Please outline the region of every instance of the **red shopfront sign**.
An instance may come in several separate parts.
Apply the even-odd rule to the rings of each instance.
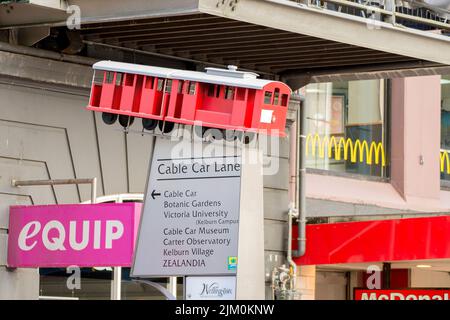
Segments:
[[[430,217],[367,221],[330,223],[326,224],[309,224],[306,228],[306,252],[304,256],[293,260],[299,265],[343,264],[348,263],[364,263],[388,261],[401,261],[450,259],[450,216],[434,216]],[[297,249],[297,229],[294,225],[293,240],[293,249]]]
[[[354,300],[449,300],[450,294],[450,289],[418,289],[396,290],[375,290],[359,289],[355,289],[354,294]]]
[[[10,213],[8,248],[8,266],[20,268],[55,267],[66,267],[74,265],[79,267],[108,266],[120,266],[127,267],[131,266],[134,249],[138,228],[141,209],[141,203],[104,203],[106,204],[29,206],[11,206]]]

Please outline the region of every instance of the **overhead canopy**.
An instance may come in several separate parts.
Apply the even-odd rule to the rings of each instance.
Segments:
[[[430,32],[395,23],[395,19],[410,19],[407,14],[397,12],[395,16],[385,8],[368,7],[356,1],[330,0],[324,8],[316,8],[314,4],[304,5],[308,1],[286,0],[241,0],[237,1],[197,0],[135,0],[129,1],[109,0],[107,5],[101,0],[68,0],[68,4],[78,6],[82,14],[80,35],[87,47],[106,46],[112,48],[191,61],[197,64],[224,66],[231,64],[260,73],[265,77],[280,77],[294,88],[298,77],[322,74],[337,74],[350,70],[361,72],[400,70],[417,70],[417,75],[449,72],[443,66],[450,65],[450,37],[434,32]],[[433,21],[426,17],[419,17],[420,21],[435,24],[437,28],[450,30],[449,22]],[[55,23],[49,18],[47,26],[66,30],[66,20]],[[366,18],[373,16],[371,12],[379,14],[383,19]],[[11,24],[3,24],[0,20],[0,27],[7,28]],[[39,18],[35,22],[41,26],[43,21]],[[34,15],[33,10],[28,10],[29,15]],[[360,14],[349,14],[349,12],[360,12]],[[11,15],[16,11],[9,9]],[[334,6],[337,10],[327,9]]]

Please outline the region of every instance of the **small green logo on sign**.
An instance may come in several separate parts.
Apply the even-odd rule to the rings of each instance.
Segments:
[[[229,256],[228,259],[228,270],[236,270],[237,266],[237,257],[235,256]]]

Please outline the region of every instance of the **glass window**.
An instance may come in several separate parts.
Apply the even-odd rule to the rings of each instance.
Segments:
[[[101,85],[103,83],[105,75],[105,71],[99,70],[95,70],[94,73],[94,84]]]
[[[273,105],[279,105],[279,101],[280,91],[277,87],[277,89],[275,89],[274,94],[274,98]]]
[[[184,86],[184,82],[183,80],[179,80],[178,85],[178,94],[182,94],[183,86]]]
[[[113,84],[114,76],[114,72],[112,72],[108,71],[107,73],[106,71],[105,83],[111,84],[112,82]]]
[[[289,96],[287,94],[283,94],[282,97],[281,105],[286,107],[288,103],[288,100]]]
[[[168,79],[167,81],[166,79],[166,91],[167,93],[171,93],[172,87],[172,80]]]
[[[450,75],[446,76],[442,76],[441,81],[441,144],[440,161],[440,165],[441,179],[450,180]]]
[[[115,84],[116,86],[120,86],[122,85],[122,81],[123,75],[122,73],[116,73],[116,79]]]
[[[272,104],[272,92],[266,91],[264,95],[264,104]]]
[[[133,74],[125,74],[124,81],[124,85],[127,86],[133,86],[134,78],[135,75]]]
[[[148,89],[153,89],[154,78],[152,77],[146,77],[145,84],[145,88]]]
[[[210,97],[214,97],[215,87],[216,86],[212,84],[208,84],[207,87],[207,95]]]
[[[383,80],[366,80],[362,81],[353,81],[310,84],[306,87],[306,127],[307,131],[306,150],[306,167],[320,169],[383,177],[388,176],[388,157],[386,145],[387,137],[386,123],[387,109],[386,101],[387,81]]]
[[[246,89],[244,88],[237,88],[237,90],[236,99],[241,101],[245,100]]]
[[[164,80],[162,79],[158,79],[157,82],[157,91],[161,91],[163,90]]]
[[[190,82],[189,85],[189,94],[191,95],[195,95],[196,93],[196,82]]]
[[[230,100],[234,98],[234,88],[232,87],[227,86],[225,89],[225,99],[226,99]]]

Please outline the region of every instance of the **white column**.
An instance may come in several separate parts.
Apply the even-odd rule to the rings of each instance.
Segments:
[[[236,299],[245,300],[251,299],[260,300],[265,299],[264,234],[263,197],[263,185],[262,156],[261,151],[254,149],[246,149],[242,157],[241,180],[241,194],[239,226],[238,261],[237,270]]]

